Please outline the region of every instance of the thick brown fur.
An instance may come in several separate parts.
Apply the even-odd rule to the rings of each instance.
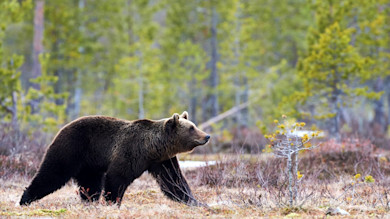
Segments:
[[[188,118],[188,114],[185,112],[181,115],[175,114],[170,118],[155,121],[146,119],[131,121],[102,116],[89,116],[80,118],[68,124],[60,130],[47,150],[45,156],[37,173],[31,183],[22,196],[20,205],[27,205],[34,201],[38,200],[62,187],[68,181],[73,177],[79,184],[81,198],[86,201],[93,201],[98,200],[104,187],[106,203],[120,203],[127,187],[146,170],[154,176],[165,194],[173,200],[183,202],[190,205],[195,205],[199,204],[193,196],[187,182],[180,170],[176,154],[193,150],[197,146],[207,143],[210,136],[196,127]]]

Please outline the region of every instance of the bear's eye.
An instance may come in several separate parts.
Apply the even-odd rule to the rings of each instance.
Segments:
[[[194,126],[192,126],[188,129],[191,131],[194,131]]]

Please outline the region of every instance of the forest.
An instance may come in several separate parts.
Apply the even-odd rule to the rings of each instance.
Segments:
[[[386,217],[390,212],[390,3],[386,0],[114,0],[0,0],[0,216],[21,216],[100,217],[224,217],[318,217],[326,214],[339,215]],[[47,147],[61,127],[79,117],[90,115],[104,115],[129,120],[167,118],[187,110],[191,121],[211,135],[211,142],[189,154],[178,155],[181,160],[206,162],[206,166],[183,169],[194,194],[209,206],[196,208],[175,203],[165,198],[150,176],[146,174],[132,184],[125,194],[126,200],[119,209],[104,203],[90,204],[81,202],[76,193],[78,184],[72,181],[59,191],[28,207],[14,206],[38,169]]]

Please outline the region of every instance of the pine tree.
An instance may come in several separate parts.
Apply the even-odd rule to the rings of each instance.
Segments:
[[[365,83],[371,78],[370,66],[372,66],[372,59],[361,55],[358,50],[356,44],[356,30],[352,24],[356,24],[356,10],[358,2],[347,0],[342,2],[334,1],[321,1],[313,3],[313,8],[316,12],[316,18],[317,24],[316,28],[312,29],[308,40],[309,48],[307,55],[302,59],[298,68],[298,76],[303,79],[304,92],[296,92],[294,95],[298,96],[309,109],[311,114],[314,114],[316,119],[331,119],[329,126],[332,134],[338,137],[340,129],[340,121],[342,112],[345,108],[356,102],[357,97],[362,97],[378,99],[382,93],[371,92]]]
[[[158,76],[163,85],[163,93],[166,94],[162,108],[166,110],[165,114],[171,114],[175,112],[186,110],[189,111],[192,121],[198,122],[199,120],[201,101],[205,95],[204,82],[208,75],[204,64],[208,59],[207,55],[202,46],[205,36],[204,30],[207,28],[202,20],[202,10],[198,10],[200,1],[171,0],[173,1],[167,1],[166,7],[167,13],[165,21],[166,25],[163,35],[158,42],[161,46],[162,69],[162,73]]]
[[[318,42],[312,45],[308,56],[301,61],[299,68],[299,76],[303,79],[304,83],[305,93],[312,104],[317,103],[317,107],[316,118],[332,118],[331,132],[337,135],[340,130],[340,117],[342,107],[351,104],[351,97],[360,96],[375,98],[379,96],[375,93],[368,93],[367,88],[361,85],[369,73],[366,71],[369,60],[362,57],[351,44],[351,39],[352,29],[341,29],[340,24],[337,22],[325,29],[325,31],[319,37]]]
[[[161,103],[161,98],[155,98],[155,94],[161,94],[159,86],[153,86],[158,82],[154,81],[160,70],[160,56],[155,44],[157,37],[157,25],[153,20],[153,16],[160,7],[160,5],[151,1],[132,1],[125,4],[121,13],[125,22],[122,30],[127,34],[123,38],[127,40],[123,45],[125,53],[122,53],[118,63],[115,66],[113,84],[109,91],[113,96],[112,102],[117,113],[125,115],[128,114],[133,115],[132,118],[144,118],[155,114]]]
[[[0,2],[0,7],[3,12],[0,15],[0,81],[2,85],[0,87],[0,116],[2,120],[11,122],[16,129],[19,115],[18,103],[22,94],[20,79],[21,72],[19,70],[23,62],[24,58],[22,55],[5,53],[4,44],[4,40],[7,28],[11,23],[22,21],[25,17],[26,13],[31,7],[31,1],[25,1],[21,3],[15,0],[9,0]]]
[[[355,8],[355,20],[356,38],[355,43],[358,48],[360,53],[363,56],[370,58],[370,64],[368,70],[371,74],[366,76],[369,77],[366,83],[376,92],[380,92],[384,93],[386,86],[390,81],[385,79],[390,75],[389,66],[389,58],[387,50],[388,50],[390,41],[388,35],[390,28],[389,23],[385,21],[389,16],[389,8],[387,5],[387,1],[379,0],[381,1],[356,1],[354,6]],[[376,134],[383,134],[387,128],[388,124],[385,113],[385,95],[383,95],[378,99],[373,100],[373,104],[374,116],[372,124],[377,127],[373,128],[374,132],[380,132]]]

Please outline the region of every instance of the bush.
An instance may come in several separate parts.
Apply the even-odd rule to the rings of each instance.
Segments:
[[[23,130],[15,129],[12,125],[8,124],[0,124],[0,177],[9,177],[14,174],[17,174],[30,176],[34,175],[44,154],[45,149],[47,144],[52,139],[52,134],[48,134],[40,131],[40,128],[33,132],[29,132],[27,128]]]

